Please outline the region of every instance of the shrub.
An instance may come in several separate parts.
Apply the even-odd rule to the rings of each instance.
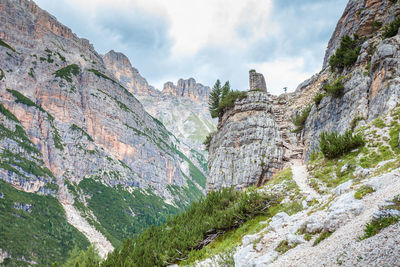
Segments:
[[[226,110],[232,107],[237,99],[238,100],[245,98],[247,95],[247,93],[242,91],[230,91],[225,97],[221,99],[221,101],[219,105],[219,112],[220,116],[222,116]]]
[[[358,116],[356,117],[351,121],[350,128],[353,132],[354,130],[357,126],[360,121],[365,120],[365,118],[361,116]]]
[[[397,35],[400,25],[400,16],[393,21],[393,22],[389,24],[384,27],[384,31],[382,35],[384,39],[393,37],[393,36]]]
[[[331,159],[339,157],[345,154],[358,147],[365,145],[365,141],[360,134],[354,135],[353,136],[352,131],[348,130],[342,135],[336,132],[329,133],[325,132],[322,133],[320,139],[320,148],[322,152],[326,158]]]
[[[370,186],[365,185],[365,186],[362,187],[358,190],[356,192],[354,196],[355,199],[362,199],[365,195],[375,192],[375,190]]]
[[[2,46],[16,53],[16,50],[8,44],[5,42],[0,38],[0,46]]]
[[[341,96],[344,90],[343,77],[339,77],[330,83],[326,84],[323,86],[323,90],[329,95],[336,98]]]
[[[56,77],[58,77],[67,81],[71,83],[72,81],[72,75],[77,76],[79,73],[80,69],[78,65],[74,64],[67,66],[59,70],[52,74]]]
[[[127,240],[124,244],[121,249],[115,249],[113,253],[109,255],[107,259],[103,264],[106,266],[165,266],[177,263],[187,258],[192,251],[200,250],[206,245],[213,241],[217,237],[227,231],[238,228],[246,222],[259,215],[268,214],[268,207],[279,202],[277,198],[258,193],[255,190],[243,192],[236,191],[231,188],[209,193],[206,198],[194,204],[184,213],[168,219],[166,223],[158,227],[153,226],[137,236],[133,241]]]
[[[321,242],[329,237],[333,234],[333,232],[325,231],[323,231],[316,239],[313,244],[313,246],[315,246],[319,244]]]
[[[297,114],[293,119],[292,117],[292,122],[296,127],[297,128],[292,131],[295,133],[299,133],[304,129],[305,123],[311,111],[312,107],[311,105],[308,105],[301,113]]]
[[[206,150],[209,151],[211,140],[212,142],[213,134],[215,133],[209,133],[211,134],[207,135],[205,141],[202,143],[206,146]]]
[[[317,107],[325,96],[327,94],[323,93],[319,93],[316,95],[315,96],[313,100],[315,103]]]
[[[360,53],[361,48],[360,47],[360,40],[359,40],[357,35],[354,35],[353,39],[350,36],[346,35],[342,38],[339,48],[337,50],[334,55],[332,55],[329,61],[330,66],[332,70],[336,70],[341,71],[346,67],[352,66],[356,61]]]

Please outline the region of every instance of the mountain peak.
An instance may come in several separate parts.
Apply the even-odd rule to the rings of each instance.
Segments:
[[[179,79],[176,86],[173,82],[166,82],[162,91],[165,94],[173,95],[179,97],[184,98],[188,98],[194,101],[198,101],[207,102],[209,97],[210,92],[210,88],[201,84],[196,82],[195,78],[190,78],[185,80],[183,79]]]

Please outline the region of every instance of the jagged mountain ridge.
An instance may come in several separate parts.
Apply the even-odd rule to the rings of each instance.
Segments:
[[[159,120],[178,138],[195,150],[193,153],[188,152],[193,162],[199,154],[204,158],[207,156],[202,143],[207,135],[216,130],[215,122],[211,117],[208,110],[208,100],[210,92],[210,88],[199,83],[193,78],[179,80],[175,86],[172,82],[165,82],[162,92],[149,85],[148,83],[131,64],[128,58],[121,53],[111,51],[102,57],[108,69],[112,71],[115,76],[120,82],[124,86],[138,98],[143,105],[146,111]]]
[[[0,48],[1,150],[0,178],[17,189],[36,194],[24,200],[35,208],[35,197],[37,193],[56,196],[68,214],[59,214],[66,224],[66,219],[85,234],[90,242],[109,242],[105,244],[96,244],[103,256],[126,238],[139,232],[148,225],[162,221],[170,214],[176,213],[203,195],[205,184],[205,174],[189,158],[191,149],[181,142],[158,120],[147,113],[140,102],[124,87],[107,67],[103,59],[87,40],[79,38],[52,16],[38,7],[32,0],[6,0],[0,2]],[[33,247],[31,256],[19,254],[10,244],[10,240],[4,239],[1,244],[2,255],[0,259],[9,258],[13,261],[21,260],[26,262],[33,261],[42,264],[44,255]],[[63,252],[55,260],[62,260],[73,247],[59,244],[53,248]],[[196,164],[201,167],[204,158],[196,154]],[[2,210],[3,218],[10,218],[9,210]],[[146,82],[137,78],[137,86]],[[0,192],[6,189],[6,184],[1,184]],[[86,226],[85,230],[79,224],[84,221]],[[80,249],[87,243],[80,242]],[[135,75],[140,76],[136,70]]]

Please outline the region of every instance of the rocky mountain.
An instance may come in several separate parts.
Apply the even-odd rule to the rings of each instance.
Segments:
[[[245,266],[396,266],[400,264],[398,254],[400,208],[399,204],[400,170],[399,120],[400,84],[399,76],[400,8],[398,1],[350,0],[329,42],[322,71],[300,85],[296,92],[275,97],[258,90],[255,94],[254,77],[250,76],[253,91],[249,91],[245,97],[236,101],[220,118],[217,133],[213,135],[210,145],[208,190],[233,186],[237,188],[260,186],[258,192],[273,195],[280,199],[280,206],[271,208],[259,224],[250,222],[221,238],[199,252],[195,264],[199,266],[219,266],[223,263]],[[336,157],[328,156],[322,145],[332,141],[326,141],[327,132],[337,135],[348,133],[363,139],[358,148],[352,148]],[[221,249],[235,235],[241,236],[240,241],[233,245]],[[336,149],[341,145],[337,140],[330,149]],[[259,174],[266,170],[272,171],[264,177]]]
[[[208,100],[210,92],[210,88],[199,83],[192,78],[186,80],[180,79],[175,86],[172,82],[165,83],[162,92],[149,85],[147,82],[131,64],[128,58],[123,54],[111,51],[103,57],[108,70],[111,70],[119,82],[138,98],[143,105],[146,111],[163,123],[166,127],[171,132],[184,143],[188,145],[193,151],[188,150],[188,155],[194,162],[200,156],[206,158],[207,155],[202,144],[207,135],[216,130],[215,122],[211,117],[208,110]],[[199,164],[205,165],[205,159]]]
[[[169,215],[179,212],[203,195],[206,179],[204,172],[197,167],[202,165],[205,159],[178,140],[161,122],[146,112],[143,106],[132,93],[159,94],[157,90],[151,88],[134,68],[126,69],[127,73],[114,73],[120,66],[115,64],[128,64],[127,59],[121,55],[112,53],[118,60],[112,60],[110,55],[101,57],[87,40],[79,38],[69,29],[29,0],[5,0],[0,2],[0,133],[0,170],[1,220],[0,260],[14,265],[29,264],[49,265],[55,261],[63,262],[74,247],[86,248],[90,242],[96,246],[103,257],[126,238],[132,237],[150,225],[160,223]],[[136,77],[127,82],[125,77]]]

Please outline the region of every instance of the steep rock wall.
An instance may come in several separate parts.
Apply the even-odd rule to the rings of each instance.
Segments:
[[[207,191],[233,186],[237,189],[242,189],[254,185],[260,185],[272,177],[273,173],[280,169],[282,165],[282,158],[283,154],[281,133],[277,124],[273,116],[271,107],[268,96],[265,92],[250,91],[244,99],[237,100],[232,108],[225,112],[218,125],[218,131],[213,137],[210,145],[209,164],[210,170],[207,182]]]

